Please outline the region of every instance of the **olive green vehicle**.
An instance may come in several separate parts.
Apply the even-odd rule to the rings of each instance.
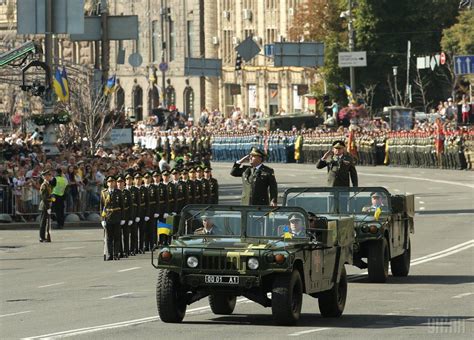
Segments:
[[[208,296],[211,310],[214,314],[231,315],[236,305],[236,297],[242,296],[271,309],[275,322],[281,325],[294,325],[300,316],[304,293],[318,299],[320,313],[326,317],[338,317],[342,315],[345,306],[347,291],[347,281],[345,265],[352,262],[353,218],[337,217],[332,220],[318,219],[309,226],[308,214],[304,209],[294,207],[230,206],[187,205],[182,212],[179,227],[171,242],[157,247],[152,254],[152,265],[159,270],[156,294],[158,313],[163,322],[180,323],[185,315],[187,306]],[[301,233],[291,232],[302,229]]]
[[[362,269],[367,268],[369,281],[381,283],[386,282],[389,272],[389,264],[393,276],[407,276],[410,270],[411,250],[410,234],[414,234],[414,195],[391,195],[384,187],[322,187],[320,188],[292,188],[287,190],[284,195],[284,206],[295,207],[301,207],[318,215],[330,218],[336,216],[354,216],[354,225],[355,241],[353,247],[353,264]]]

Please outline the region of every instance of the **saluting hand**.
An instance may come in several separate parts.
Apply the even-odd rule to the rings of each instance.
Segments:
[[[237,163],[241,164],[239,163],[244,163],[248,161],[250,157],[250,155],[247,155],[245,156],[238,161],[237,162]]]
[[[325,160],[332,156],[333,155],[333,151],[332,150],[328,150],[323,156],[322,159]]]

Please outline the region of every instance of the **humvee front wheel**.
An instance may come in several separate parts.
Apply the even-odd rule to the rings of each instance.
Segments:
[[[233,313],[236,303],[236,296],[232,296],[224,294],[210,294],[209,297],[209,302],[211,309],[214,314],[221,315],[229,315]]]
[[[169,270],[159,269],[158,272],[158,277],[156,295],[157,307],[160,319],[164,322],[169,323],[180,323],[185,316],[187,305],[185,301],[183,292],[180,290],[180,286],[177,275]]]
[[[389,251],[388,244],[386,238],[382,239],[377,241],[373,241],[369,246],[368,259],[368,274],[370,282],[379,283],[385,283],[388,276],[389,258]]]
[[[406,277],[408,274],[410,269],[411,253],[411,243],[409,239],[408,240],[408,247],[403,254],[396,257],[392,259],[390,263],[391,265],[391,271],[393,276]]]
[[[301,277],[298,270],[294,270],[290,275],[286,274],[280,275],[275,278],[272,289],[272,314],[275,321],[278,325],[295,325],[300,318],[303,296],[303,287]]]
[[[331,290],[322,293],[318,299],[318,303],[321,314],[324,317],[337,317],[341,316],[344,310],[346,301],[347,293],[347,276],[346,271],[343,265],[339,282],[335,282]]]

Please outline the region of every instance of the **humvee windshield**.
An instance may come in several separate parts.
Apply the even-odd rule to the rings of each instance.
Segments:
[[[304,230],[306,229],[306,218],[304,214],[298,211],[273,211],[276,209],[265,209],[254,211],[234,211],[223,209],[186,209],[185,213],[182,218],[184,218],[184,229],[182,235],[190,236],[191,235],[207,235],[227,237],[238,236],[259,237],[263,237],[270,238],[275,237],[279,238],[285,236],[285,232],[291,233],[293,237],[306,237]]]
[[[379,207],[382,213],[389,212],[389,206],[387,194],[383,192],[355,191],[350,191],[306,192],[303,191],[299,192],[289,192],[286,199],[286,206],[297,206],[317,214],[347,214],[366,215],[373,214]]]

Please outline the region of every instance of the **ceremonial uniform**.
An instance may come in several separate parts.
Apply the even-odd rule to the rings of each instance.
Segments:
[[[150,219],[149,191],[147,187],[143,184],[139,187],[140,193],[140,200],[139,213],[140,221],[138,225],[138,253],[145,253],[145,236],[148,223],[147,223]]]
[[[123,220],[123,198],[119,189],[103,189],[101,193],[100,208],[102,221],[102,225],[105,230],[105,254],[107,260],[119,259],[119,256],[121,239],[120,227]],[[107,181],[114,181],[113,177],[110,175]]]
[[[147,223],[145,235],[145,250],[149,250],[151,251],[156,243],[155,241],[154,234],[156,234],[156,227],[159,216],[159,189],[157,185],[153,183],[147,186],[149,193],[149,203],[150,219]],[[151,173],[147,175],[151,177]]]
[[[328,170],[327,185],[330,187],[350,187],[350,180],[355,188],[358,186],[358,178],[353,159],[349,154],[345,153],[340,156],[332,156],[329,160],[321,159],[317,162],[316,166],[319,170],[327,166]],[[344,148],[345,144],[339,141],[333,143],[333,148]]]
[[[131,204],[130,217],[133,222],[130,226],[130,247],[129,251],[132,256],[136,255],[138,251],[138,228],[140,220],[139,212],[140,202],[140,189],[136,186],[130,186],[128,189],[131,195]],[[133,177],[130,173],[127,177]]]
[[[51,173],[47,170],[42,172],[43,182],[40,187],[40,201],[39,205],[40,217],[40,242],[50,242],[50,238],[46,239],[46,231],[48,227],[48,234],[49,230],[51,221],[51,197],[52,189],[48,179]]]
[[[132,196],[131,191],[125,188],[122,190],[123,206],[123,218],[125,222],[121,229],[121,257],[128,257],[130,250],[130,243],[129,245],[130,237],[130,229],[133,222],[133,216],[132,218],[133,210]],[[119,177],[117,181],[123,180],[123,177]]]

